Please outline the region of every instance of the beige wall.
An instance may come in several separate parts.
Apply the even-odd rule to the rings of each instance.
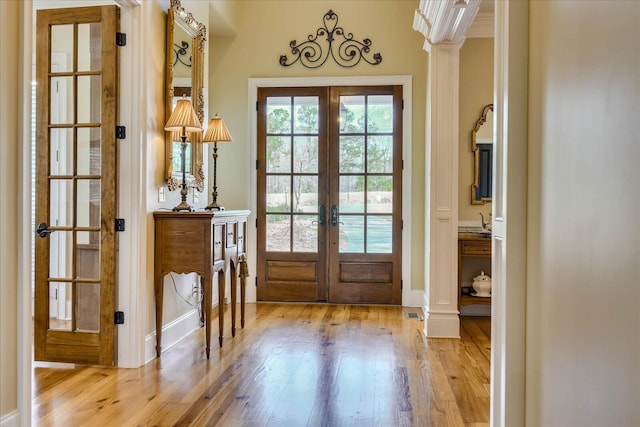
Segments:
[[[640,183],[638,124],[640,120],[640,1],[535,1],[530,3],[530,22],[528,207],[526,407],[527,426],[640,426]]]
[[[479,211],[484,214],[486,220],[491,210],[491,204],[471,205],[471,185],[473,181],[473,155],[471,151],[471,133],[485,105],[493,103],[493,70],[493,38],[475,38],[466,40],[460,51],[460,93],[459,116],[459,190],[458,194],[459,204],[459,221],[480,221]]]
[[[16,211],[18,204],[18,176],[19,118],[16,103],[6,101],[18,99],[20,83],[18,72],[21,61],[21,56],[18,51],[19,45],[15,41],[20,39],[21,34],[19,25],[21,5],[19,1],[1,1],[0,6],[0,47],[3,60],[0,70],[0,131],[0,199],[2,204],[0,208],[0,365],[0,419],[17,409],[18,386],[17,381],[18,370],[17,351],[18,347],[17,332],[18,315],[17,311],[18,303],[17,289],[18,285],[18,220]]]
[[[407,75],[413,77],[412,158],[404,160],[412,165],[412,252],[403,256],[412,256],[412,285],[414,290],[424,289],[424,255],[425,137],[425,107],[427,54],[421,49],[425,38],[411,28],[417,1],[412,0],[382,1],[248,1],[238,2],[215,1],[210,27],[213,36],[210,43],[209,112],[222,115],[235,141],[219,149],[218,176],[219,198],[227,208],[247,208],[250,190],[255,183],[250,182],[251,169],[249,139],[248,78]],[[373,66],[363,63],[352,69],[343,68],[330,61],[314,71],[298,65],[283,68],[278,61],[280,54],[286,54],[291,58],[289,42],[294,39],[301,41],[322,26],[322,17],[330,8],[338,15],[339,25],[359,39],[370,38],[372,42],[372,52],[381,52],[383,59],[381,65]]]

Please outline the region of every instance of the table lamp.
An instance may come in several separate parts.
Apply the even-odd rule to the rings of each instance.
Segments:
[[[181,167],[182,171],[181,198],[181,203],[172,209],[175,211],[192,211],[191,207],[187,202],[187,195],[186,170],[185,161],[187,141],[187,132],[197,132],[202,130],[202,126],[194,110],[190,101],[184,96],[178,102],[164,128],[167,131],[176,132],[180,132],[181,140]]]
[[[231,136],[226,126],[221,118],[216,114],[210,121],[209,125],[203,139],[203,143],[213,143],[213,158],[214,162],[213,177],[213,183],[212,202],[204,209],[211,210],[224,210],[224,207],[218,205],[217,199],[218,195],[217,190],[217,156],[218,158],[217,147],[217,143],[230,143],[232,140]]]

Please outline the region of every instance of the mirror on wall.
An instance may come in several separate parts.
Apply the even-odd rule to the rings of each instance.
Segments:
[[[493,155],[494,140],[493,131],[493,104],[484,105],[481,115],[478,119],[472,132],[472,144],[471,148],[474,156],[474,181],[471,187],[471,203],[475,205],[480,205],[491,202],[493,188],[492,177],[493,173],[492,169],[493,165],[492,161]]]
[[[204,104],[203,85],[204,63],[204,50],[206,38],[206,29],[205,25],[195,20],[192,15],[183,8],[179,0],[171,0],[171,6],[168,11],[166,41],[166,114],[165,121],[170,117],[178,99],[186,96],[191,102],[201,123],[204,123]],[[185,169],[187,186],[200,192],[204,191],[204,182],[202,136],[201,132],[188,133],[187,139],[189,143],[185,156]],[[166,152],[165,161],[166,177],[169,190],[175,190],[179,188],[182,181],[180,135],[176,132],[166,132]]]

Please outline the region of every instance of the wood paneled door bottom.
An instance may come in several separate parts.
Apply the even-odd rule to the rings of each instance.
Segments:
[[[124,426],[152,425],[237,426],[437,426],[489,425],[490,318],[462,317],[461,339],[424,339],[421,309],[387,306],[275,303],[247,304],[246,314],[248,326],[206,360],[203,345],[203,329],[198,330],[156,359],[137,369],[122,369],[80,365],[70,368],[36,367],[33,378],[34,395],[32,416],[34,425],[61,426],[81,425]]]

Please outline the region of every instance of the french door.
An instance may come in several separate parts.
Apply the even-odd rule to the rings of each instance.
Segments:
[[[401,304],[402,157],[402,86],[361,87],[260,88],[258,95],[258,229],[257,296],[259,300],[296,301],[325,301],[335,303],[370,303]]]
[[[116,148],[117,78],[118,60],[116,36],[119,26],[119,10],[117,6],[39,10],[37,16],[36,65],[37,88],[36,113],[36,209],[35,276],[34,343],[36,360],[109,365],[115,364],[115,327],[114,323],[116,256],[115,214],[116,210]]]

